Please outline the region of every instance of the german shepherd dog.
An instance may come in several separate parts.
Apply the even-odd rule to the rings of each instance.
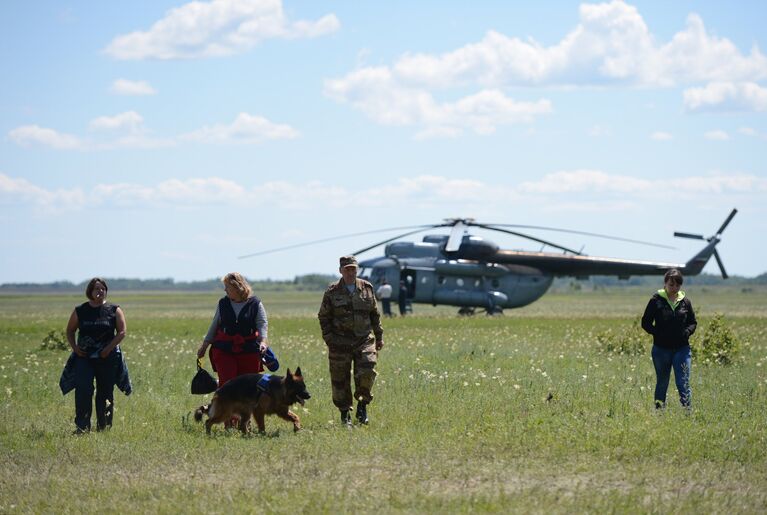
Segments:
[[[255,418],[260,433],[265,433],[264,415],[276,415],[293,423],[294,431],[301,429],[299,417],[289,410],[291,404],[298,403],[303,406],[306,399],[312,398],[307,390],[299,366],[293,375],[289,368],[285,377],[271,375],[264,379],[265,374],[245,374],[232,379],[216,391],[210,404],[201,406],[195,411],[195,420],[201,422],[204,413],[208,415],[205,425],[207,434],[210,435],[212,425],[229,421],[235,415],[239,416],[239,429],[244,435],[248,430],[248,423],[252,414]]]

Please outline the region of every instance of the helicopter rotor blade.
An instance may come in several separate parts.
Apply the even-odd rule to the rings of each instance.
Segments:
[[[677,237],[694,239],[705,240],[707,239],[703,236],[698,234],[693,234],[681,232],[674,232],[674,236]]]
[[[725,269],[722,261],[716,249],[714,249],[713,255],[720,269],[722,276],[723,279],[727,279],[729,277]]]
[[[418,226],[407,226],[367,231],[330,237],[286,246],[277,248],[269,249],[237,257],[238,259],[242,259],[279,252],[303,247],[341,239],[396,230],[422,228],[419,230],[425,230],[434,227],[438,227],[442,225],[422,225]]]
[[[717,236],[721,234],[728,225],[733,218],[737,213],[737,209],[733,209],[727,218],[717,232],[715,233]]]
[[[352,253],[352,255],[358,255],[379,246],[401,238],[407,236],[430,229],[440,227],[446,226],[446,224],[436,224],[438,225],[423,226],[416,230],[407,232],[387,239],[376,243],[367,247],[358,250]]]
[[[449,252],[454,252],[458,250],[461,244],[463,236],[464,231],[467,226],[463,221],[459,220],[453,224],[445,249],[445,250]]]
[[[582,255],[579,251],[562,246],[558,244],[529,235],[497,227],[490,226],[483,224],[472,223],[470,225],[490,230],[506,233],[541,243],[545,245],[559,249],[577,255]]]
[[[505,227],[512,227],[524,229],[532,229],[543,230],[581,235],[619,241],[621,241],[667,249],[676,250],[676,248],[671,246],[650,242],[608,235],[597,233],[565,229],[551,227],[531,225],[501,224],[487,223],[488,226]]]

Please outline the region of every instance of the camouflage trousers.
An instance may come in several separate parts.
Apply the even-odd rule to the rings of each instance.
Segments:
[[[358,339],[338,336],[334,336],[328,347],[329,366],[332,390],[332,397],[334,405],[341,410],[350,410],[353,406],[353,399],[366,403],[372,402],[373,397],[371,391],[377,374],[374,368],[377,361],[377,352],[375,348],[375,341],[373,337]],[[354,382],[355,388],[354,397],[352,396],[351,381],[352,363],[354,368]]]

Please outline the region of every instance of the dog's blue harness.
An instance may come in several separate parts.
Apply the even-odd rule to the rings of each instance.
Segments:
[[[271,374],[263,374],[261,378],[258,381],[256,386],[260,392],[264,392],[268,389],[268,384],[271,378]]]

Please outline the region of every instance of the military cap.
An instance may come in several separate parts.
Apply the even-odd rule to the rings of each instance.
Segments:
[[[342,256],[339,261],[340,261],[340,267],[343,268],[349,266],[358,266],[358,263],[356,257],[352,255],[348,255],[350,256]]]

